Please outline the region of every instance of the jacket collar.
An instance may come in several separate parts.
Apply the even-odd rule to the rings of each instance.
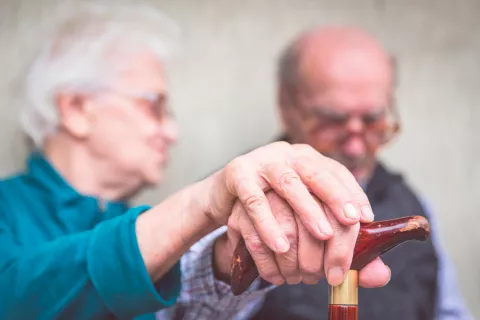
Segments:
[[[81,198],[91,198],[97,200],[100,206],[107,207],[107,202],[92,196],[84,195],[81,194],[70,185],[52,165],[42,152],[38,151],[33,151],[27,159],[26,167],[27,165],[27,175],[35,184],[55,196],[55,199],[63,204],[77,200]],[[108,206],[126,208],[127,204],[123,202],[109,202]]]

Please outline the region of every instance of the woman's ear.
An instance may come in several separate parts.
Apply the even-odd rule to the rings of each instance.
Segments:
[[[55,100],[58,111],[59,121],[59,126],[69,134],[78,139],[84,139],[89,135],[91,128],[91,118],[89,102],[87,96],[77,93],[67,92],[57,93]]]

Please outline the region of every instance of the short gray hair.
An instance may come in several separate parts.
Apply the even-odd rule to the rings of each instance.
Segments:
[[[76,4],[69,2],[65,8],[60,9],[51,33],[42,43],[40,50],[29,67],[23,82],[22,98],[23,102],[20,119],[22,129],[37,147],[42,147],[46,137],[56,132],[58,125],[58,112],[55,103],[55,94],[60,90],[85,90],[107,84],[113,65],[107,54],[121,50],[135,50],[140,47],[149,49],[162,61],[166,60],[178,45],[180,30],[174,21],[154,8],[137,4],[131,5],[116,4],[108,6],[84,2]]]

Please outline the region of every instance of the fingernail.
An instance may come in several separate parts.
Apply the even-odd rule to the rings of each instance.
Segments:
[[[355,210],[355,206],[351,203],[347,203],[346,205],[345,203],[344,210],[345,216],[351,219],[356,219],[358,218],[358,214],[356,208]]]
[[[344,278],[344,272],[342,268],[338,267],[334,267],[330,269],[329,270],[327,276],[328,279],[327,279],[330,285],[335,286],[339,285],[343,282]]]
[[[325,236],[329,237],[333,235],[333,231],[329,223],[327,223],[319,222],[317,226],[317,227],[319,233],[322,237]]]
[[[386,282],[384,286],[385,286],[390,282],[392,274],[391,269],[387,266],[386,266],[389,271],[389,278],[387,282]]]
[[[370,221],[370,222],[374,220],[374,215],[372,209],[369,205],[366,205],[361,208],[362,212],[362,214],[366,220]]]
[[[284,253],[288,251],[289,249],[289,243],[287,239],[283,237],[278,237],[276,241],[276,248],[280,253]]]

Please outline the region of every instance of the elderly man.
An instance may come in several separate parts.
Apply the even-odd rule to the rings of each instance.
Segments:
[[[159,309],[158,318],[180,317],[186,319],[239,319],[250,304],[272,287],[257,282],[241,297],[233,297],[228,284],[232,250],[242,235],[263,278],[276,285],[284,283],[315,282],[322,276],[322,264],[330,284],[339,284],[349,266],[360,221],[372,221],[373,215],[368,199],[348,170],[308,146],[273,143],[233,160],[224,168],[203,180],[184,188],[152,208],[147,206],[129,207],[128,200],[145,186],[160,183],[169,148],[177,136],[175,124],[168,110],[164,65],[176,27],[171,21],[152,8],[135,6],[129,7],[75,6],[69,2],[69,12],[35,58],[26,78],[25,102],[22,112],[22,127],[37,147],[28,159],[26,171],[4,179],[0,184],[0,319],[151,319]],[[361,285],[382,286],[389,281],[389,270],[378,258],[362,270]],[[325,241],[342,250],[323,249]],[[270,208],[269,201],[275,201],[275,208]]]
[[[378,150],[394,136],[400,126],[395,107],[395,67],[393,59],[376,40],[358,29],[346,27],[326,27],[312,30],[300,35],[284,52],[280,60],[278,78],[279,84],[278,103],[285,135],[280,139],[293,143],[307,143],[320,152],[344,164],[365,189],[374,210],[376,219],[381,220],[416,214],[434,218],[427,210],[419,198],[403,180],[401,176],[390,172],[376,157]],[[392,279],[387,287],[372,290],[364,289],[359,290],[359,319],[420,320],[435,319],[472,319],[463,303],[456,282],[454,270],[441,248],[435,226],[433,226],[433,243],[422,245],[405,244],[384,255],[384,260],[391,267]],[[286,286],[271,291],[257,317],[261,319],[326,319],[328,291],[325,281],[315,286]]]

